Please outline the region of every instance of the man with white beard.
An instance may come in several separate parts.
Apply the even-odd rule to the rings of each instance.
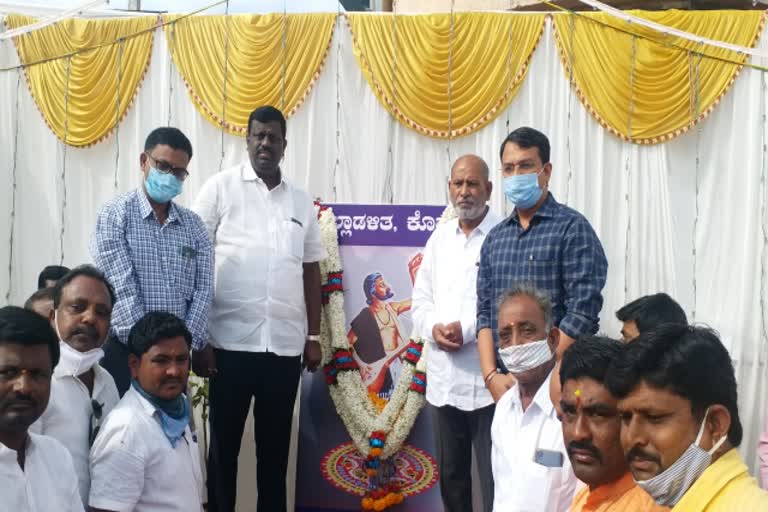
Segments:
[[[546,511],[551,512],[567,512],[572,501],[576,479],[565,451],[561,425],[550,397],[549,385],[555,363],[555,353],[559,340],[559,331],[554,325],[552,306],[547,293],[529,285],[515,285],[501,296],[498,311],[499,358],[516,380],[516,384],[504,393],[497,403],[491,430],[493,475],[495,483],[494,512]]]
[[[446,512],[472,510],[471,464],[473,446],[476,455],[484,511],[491,512],[493,497],[493,480],[491,472],[491,448],[490,427],[494,412],[494,400],[484,384],[476,342],[476,275],[480,250],[487,233],[503,219],[486,206],[492,190],[487,163],[476,155],[464,155],[453,164],[447,190],[458,218],[438,226],[427,243],[416,279],[412,299],[412,313],[418,333],[430,344],[427,354],[427,397],[432,412],[442,499]],[[505,375],[497,378],[508,380],[511,386],[512,378]]]

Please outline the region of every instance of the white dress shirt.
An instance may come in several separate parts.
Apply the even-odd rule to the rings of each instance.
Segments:
[[[421,336],[431,344],[427,352],[427,387],[426,396],[428,403],[439,407],[447,405],[466,411],[471,411],[493,404],[493,399],[484,384],[476,341],[476,292],[477,264],[481,248],[487,234],[502,218],[489,209],[482,222],[467,237],[459,227],[457,218],[437,227],[426,244],[412,295],[412,315],[417,329]],[[432,328],[437,323],[447,324],[460,320],[464,343],[460,350],[453,352],[444,351],[433,341]]]
[[[309,195],[284,180],[270,191],[248,163],[241,164],[210,177],[204,185],[192,208],[203,220],[215,247],[215,296],[209,319],[210,342],[214,347],[233,351],[270,352],[280,356],[297,356],[302,354],[307,330],[307,321],[303,281],[303,263],[318,262],[326,257],[312,200]]]
[[[518,384],[514,386],[505,393],[497,403],[491,429],[492,445],[492,464],[494,479],[494,512],[567,512],[572,501],[577,479],[574,474],[565,450],[561,426],[550,398],[549,389],[550,374],[538,391],[527,409],[523,412]],[[534,461],[534,456],[537,449],[561,452],[563,464],[560,468],[546,467]]]
[[[174,448],[162,430],[156,408],[131,387],[105,421],[93,445],[90,456],[92,476],[89,503],[91,507],[119,512],[202,512],[202,477],[197,443],[188,427]]]
[[[92,397],[87,387],[78,377],[62,373],[63,365],[58,365],[54,370],[48,406],[42,416],[30,427],[30,431],[55,438],[65,446],[71,455],[79,483],[81,500],[87,504],[90,482],[89,454],[90,450],[90,437],[92,428],[100,423],[119,401],[119,395],[112,376],[97,364],[94,368],[94,384]],[[93,409],[92,399],[102,405],[101,420],[92,419]]]
[[[61,443],[50,437],[29,432],[24,470],[17,463],[17,452],[0,443],[0,512],[84,512],[84,507],[80,497],[78,482],[70,454]]]

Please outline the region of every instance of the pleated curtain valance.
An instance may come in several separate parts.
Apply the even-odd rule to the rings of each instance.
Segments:
[[[105,138],[129,109],[150,60],[154,27],[162,20],[169,50],[196,107],[206,120],[233,134],[245,134],[248,115],[257,105],[272,104],[290,116],[300,107],[323,70],[337,22],[337,13],[177,17],[173,16],[108,19],[69,19],[14,39],[30,91],[44,119],[59,139],[72,146],[88,146]],[[427,136],[449,139],[475,133],[496,118],[512,102],[524,80],[546,22],[545,14],[456,13],[423,15],[345,14],[356,59],[377,100],[402,124]],[[661,143],[685,132],[708,115],[727,92],[747,59],[743,54],[682,40],[599,13],[552,14],[555,37],[564,71],[587,110],[612,134],[635,143]],[[765,13],[757,11],[672,11],[638,12],[634,15],[707,38],[752,48],[763,30]],[[10,14],[4,20],[9,29],[35,22],[34,18]]]
[[[603,13],[554,14],[555,35],[564,69],[583,104],[598,122],[617,136],[638,143],[652,144],[665,141],[684,133],[710,113],[732,84],[746,59],[745,55],[668,36],[644,27],[630,24]],[[710,39],[751,47],[758,41],[764,22],[764,14],[759,11],[690,11],[671,10],[655,12],[632,12],[637,16]]]
[[[543,31],[545,15],[517,15],[501,13],[458,13],[409,16],[349,14],[348,19],[353,38],[355,56],[373,91],[387,110],[406,126],[431,137],[449,138],[467,135],[480,129],[497,117],[510,103],[524,80],[530,60]]]
[[[256,106],[269,104],[279,108],[289,117],[300,107],[320,74],[332,39],[336,14],[320,14],[201,16],[185,18],[174,24],[174,17],[166,17],[165,32],[174,63],[183,77],[193,102],[204,117],[216,126],[223,126],[229,133],[242,135],[246,133],[249,114]]]
[[[149,63],[156,16],[97,20],[72,18],[24,35],[14,38],[20,61],[25,65],[24,70],[31,95],[47,124],[60,140],[72,146],[83,147],[97,143],[108,136],[129,109]],[[10,29],[32,23],[37,20],[26,16],[10,15],[4,19]],[[86,48],[97,48],[66,58],[55,58]]]

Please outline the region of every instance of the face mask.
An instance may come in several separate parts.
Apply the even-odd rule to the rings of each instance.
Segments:
[[[60,341],[60,360],[57,366],[57,370],[65,375],[78,376],[89,371],[94,366],[104,357],[104,353],[101,348],[97,348],[84,352],[77,351],[68,344],[62,337],[59,331],[56,311],[54,311],[54,324],[56,333]]]
[[[177,179],[172,173],[162,173],[152,166],[150,170],[145,181],[145,188],[147,193],[152,200],[158,203],[164,204],[180,194],[182,190],[182,182]]]
[[[718,440],[708,452],[702,449],[699,445],[703,432],[708,410],[708,408],[695,441],[670,467],[651,479],[635,482],[652,497],[657,504],[670,507],[676,505],[688,490],[707,468],[711,463],[712,455],[727,440],[727,434]]]
[[[509,372],[514,374],[521,373],[537,367],[551,360],[553,355],[546,337],[545,339],[538,341],[521,345],[512,345],[499,350],[499,356]]]
[[[543,170],[538,173],[533,173],[504,177],[503,182],[504,192],[507,199],[519,209],[528,209],[534,206],[541,197],[542,191],[538,183],[538,176]]]

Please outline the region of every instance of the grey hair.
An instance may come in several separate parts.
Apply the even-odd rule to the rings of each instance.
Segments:
[[[499,298],[498,303],[498,309],[499,309],[514,298],[520,296],[526,296],[535,301],[543,312],[546,332],[554,328],[553,307],[548,292],[538,288],[530,283],[518,283],[507,289]]]

